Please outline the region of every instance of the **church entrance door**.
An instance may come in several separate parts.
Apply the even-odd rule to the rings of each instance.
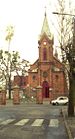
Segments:
[[[42,88],[43,99],[44,98],[49,98],[49,83],[47,81],[43,81]]]

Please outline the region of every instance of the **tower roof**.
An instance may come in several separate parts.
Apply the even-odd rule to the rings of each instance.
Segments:
[[[52,37],[52,35],[49,28],[47,17],[46,13],[45,11],[45,15],[42,28],[40,36],[41,37],[45,32],[49,39],[53,38]]]

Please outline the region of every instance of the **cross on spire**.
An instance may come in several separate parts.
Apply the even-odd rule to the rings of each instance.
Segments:
[[[45,7],[45,18],[46,16],[46,5]]]

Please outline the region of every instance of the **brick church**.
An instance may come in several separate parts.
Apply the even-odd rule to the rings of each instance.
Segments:
[[[39,57],[30,67],[28,74],[28,83],[30,87],[36,88],[37,86],[41,86],[42,90],[41,88],[43,99],[48,99],[50,100],[62,95],[66,95],[67,93],[67,87],[64,71],[64,67],[63,65],[58,58],[58,54],[56,53],[54,56],[53,52],[53,48],[54,42],[53,37],[50,31],[49,27],[46,12],[45,14],[43,24],[39,40],[38,41],[38,45]]]

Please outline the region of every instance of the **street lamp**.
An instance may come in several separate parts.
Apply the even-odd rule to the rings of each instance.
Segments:
[[[60,15],[66,15],[71,16],[75,16],[75,15],[66,13],[62,13],[56,12],[52,12],[53,14]]]
[[[75,41],[75,15],[73,14],[65,13],[53,12],[52,13],[56,15],[60,15],[64,16],[62,15],[68,16],[66,15],[71,16],[73,17],[73,26],[74,24],[73,29],[73,47],[74,47]],[[74,56],[73,54],[75,60],[75,48],[72,49],[74,49]]]

